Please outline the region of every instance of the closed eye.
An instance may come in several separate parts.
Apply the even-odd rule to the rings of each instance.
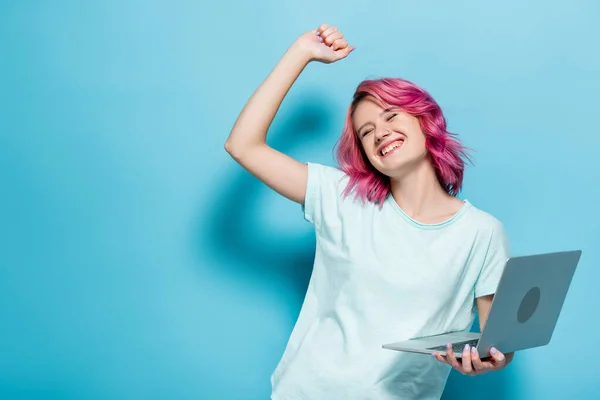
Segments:
[[[362,138],[363,136],[363,138],[368,134],[373,131],[371,130],[373,129],[367,129],[369,130],[365,130],[361,135]]]
[[[397,113],[394,113],[392,114],[386,119],[388,122],[392,120],[396,115],[397,117]]]

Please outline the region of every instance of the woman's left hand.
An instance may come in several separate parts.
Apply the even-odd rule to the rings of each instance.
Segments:
[[[447,345],[446,356],[434,353],[435,358],[440,361],[449,365],[464,375],[469,375],[474,376],[504,368],[507,364],[505,355],[493,347],[490,351],[491,357],[481,360],[476,348],[471,348],[467,345],[464,349],[462,355],[462,360],[458,361],[453,352],[451,344]]]

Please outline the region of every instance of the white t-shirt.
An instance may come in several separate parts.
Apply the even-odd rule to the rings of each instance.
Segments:
[[[502,224],[492,216],[476,208],[466,200],[460,211],[447,221],[437,224],[420,224],[404,213],[390,195],[382,206],[360,200],[351,195],[344,199],[341,195],[349,179],[341,170],[309,162],[307,190],[303,209],[305,218],[315,226],[317,243],[314,265],[306,296],[296,324],[279,364],[271,377],[273,400],[339,400],[440,399],[451,368],[429,355],[407,353],[383,349],[382,344],[423,336],[471,329],[476,311],[475,298],[494,293],[509,253],[508,243]]]

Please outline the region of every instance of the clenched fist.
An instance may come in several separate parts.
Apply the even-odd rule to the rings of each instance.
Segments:
[[[331,63],[347,57],[354,47],[348,45],[348,41],[344,39],[343,35],[335,26],[331,26],[327,24],[323,24],[316,29],[305,33],[297,39],[294,45],[302,49],[312,61],[317,61],[325,63]]]

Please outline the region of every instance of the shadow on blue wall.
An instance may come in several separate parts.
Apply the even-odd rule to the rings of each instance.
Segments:
[[[315,251],[314,232],[289,236],[266,231],[254,217],[255,211],[265,192],[271,190],[246,171],[240,168],[236,176],[231,177],[221,193],[217,193],[215,206],[209,220],[209,226],[202,227],[200,231],[208,234],[202,241],[210,244],[217,259],[229,259],[236,270],[226,272],[239,276],[250,276],[254,279],[260,279],[280,281],[293,288],[296,300],[294,304],[296,315],[304,298],[312,270]],[[269,134],[269,145],[289,155],[292,147],[303,144],[309,138],[314,139],[327,130],[331,123],[331,117],[323,107],[323,96],[310,95],[303,100],[290,114],[280,126],[273,125]],[[442,398],[446,400],[455,399],[473,399],[500,400],[509,398],[508,384],[510,369],[477,377],[463,376],[456,371],[452,371]],[[479,323],[476,318],[473,327],[478,329]],[[320,101],[309,101],[308,98],[318,98]],[[302,214],[298,211],[299,219]],[[514,380],[511,374],[510,381]],[[513,387],[516,383],[510,382]]]
[[[299,232],[286,233],[268,231],[256,216],[256,211],[270,189],[240,166],[235,175],[227,179],[227,185],[223,185],[220,193],[215,194],[216,203],[209,218],[209,226],[200,227],[201,232],[208,235],[200,241],[210,244],[216,258],[231,260],[232,271],[225,271],[238,276],[251,276],[271,281],[281,281],[292,288],[296,297],[295,305],[299,306],[304,298],[312,270],[315,251],[315,233],[309,229]],[[268,141],[271,146],[287,154],[296,146],[306,146],[306,141],[319,140],[319,136],[330,127],[331,117],[321,105],[324,97],[322,93],[306,93],[288,115],[277,116],[269,132]],[[303,218],[299,204],[297,208],[297,218]],[[308,100],[319,97],[319,102]]]

